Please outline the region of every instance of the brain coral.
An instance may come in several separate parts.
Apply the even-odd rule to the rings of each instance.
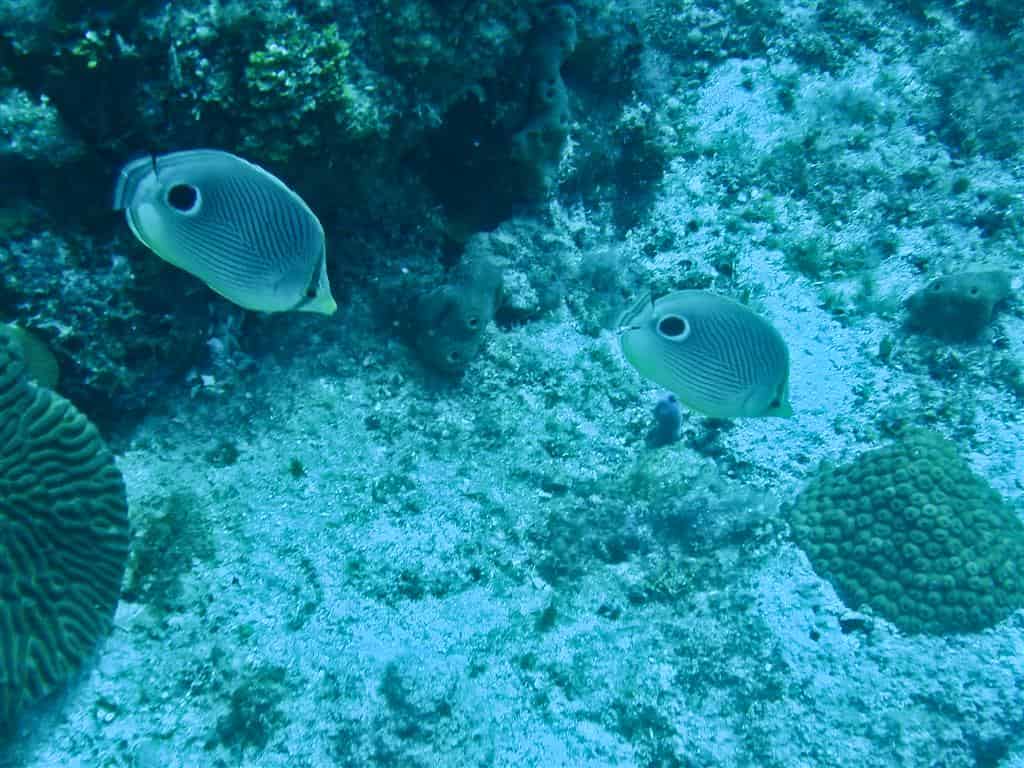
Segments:
[[[1024,524],[985,480],[975,475],[947,440],[927,430],[909,429],[888,446],[865,452],[844,467],[823,469],[790,507],[790,521],[794,539],[805,551],[816,571],[832,582],[842,599],[852,607],[866,606],[908,633],[959,633],[977,631],[996,624],[1024,604]]]
[[[10,335],[0,332],[0,730],[11,727],[20,709],[61,686],[110,628],[130,545],[127,506],[122,478],[95,427],[66,400],[28,381],[20,347]]]

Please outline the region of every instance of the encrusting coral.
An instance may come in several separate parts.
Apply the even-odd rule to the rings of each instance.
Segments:
[[[126,496],[122,477],[95,427],[65,399],[28,381],[20,346],[10,334],[0,333],[0,729],[11,727],[23,708],[62,686],[110,629],[129,549],[130,539]]]
[[[825,467],[796,500],[788,514],[794,539],[808,556],[816,571],[833,583],[841,598],[852,608],[867,607],[906,632],[939,634],[975,632],[993,626],[1024,604],[1024,524],[985,480],[975,474],[945,438],[924,429],[908,429],[893,444],[863,453],[849,464],[836,468]]]

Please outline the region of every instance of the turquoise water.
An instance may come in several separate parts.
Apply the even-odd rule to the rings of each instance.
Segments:
[[[1021,420],[1024,323],[1019,296],[1024,247],[1024,27],[1017,7],[1001,2],[627,2],[569,4],[387,1],[90,7],[11,2],[0,4],[0,320],[28,328],[54,352],[62,374],[56,390],[97,426],[123,479],[133,540],[110,633],[44,697],[28,696],[5,737],[0,764],[28,768],[247,766],[1024,766],[1024,617],[1019,596],[1024,449]],[[204,147],[229,150],[269,170],[302,196],[324,227],[335,315],[244,311],[144,247],[109,205],[118,169],[135,156]],[[621,354],[616,318],[641,295],[707,289],[746,303],[780,332],[789,350],[792,418],[708,419],[684,407],[677,441],[646,441],[664,391],[641,377]],[[895,467],[872,487],[856,473],[842,498],[873,500],[850,521],[837,490],[835,559],[793,519],[792,505],[832,467],[854,467],[919,426],[942,436],[993,495],[929,499],[945,550],[933,556],[913,550],[903,504],[881,505],[885,488],[928,481],[940,496],[954,465]],[[1008,291],[930,307],[941,322],[916,326],[903,301],[938,277],[980,270],[1005,273]],[[13,542],[18,467],[5,432],[0,523]],[[906,618],[990,605],[1005,605],[974,626],[917,626]],[[6,615],[15,613],[13,564],[1,580]],[[978,331],[953,339],[945,329],[980,314]],[[463,311],[481,321],[464,337],[452,323]],[[504,287],[494,299],[492,274],[468,267],[493,263]]]

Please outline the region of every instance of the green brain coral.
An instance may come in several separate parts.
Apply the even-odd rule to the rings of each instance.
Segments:
[[[0,333],[0,731],[9,728],[24,707],[62,686],[110,628],[130,545],[127,505],[123,480],[94,426],[65,399],[28,381],[20,345],[8,333]]]
[[[849,464],[836,468],[823,468],[790,508],[790,524],[795,541],[807,554],[816,571],[832,582],[844,602],[854,607],[867,606],[908,633],[960,633],[978,631],[996,624],[1024,604],[1024,524],[986,481],[975,474],[948,441],[933,432],[913,428],[888,446],[865,452]]]

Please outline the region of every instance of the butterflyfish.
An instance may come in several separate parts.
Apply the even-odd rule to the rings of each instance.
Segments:
[[[789,355],[785,341],[771,324],[746,306],[725,297],[701,290],[681,290],[659,298],[643,297],[622,314],[619,325],[620,341],[624,356],[641,375],[674,393],[683,404],[710,417],[723,418],[793,415],[789,399]]]
[[[0,333],[4,333],[13,339],[19,347],[24,358],[26,370],[31,378],[38,384],[48,389],[56,390],[59,382],[60,372],[58,363],[53,353],[47,344],[34,334],[18,325],[12,324],[0,324]]]
[[[137,159],[122,167],[114,193],[114,209],[125,210],[128,223],[135,236],[159,257],[199,278],[217,293],[243,308],[268,312],[296,310],[330,314],[336,311],[327,276],[325,235],[319,219],[298,195],[268,171],[226,151],[199,149]]]

